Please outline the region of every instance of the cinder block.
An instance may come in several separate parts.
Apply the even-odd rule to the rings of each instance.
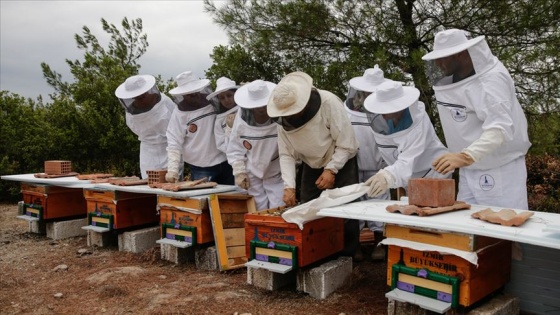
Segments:
[[[156,247],[158,245],[156,242],[160,237],[160,227],[156,226],[132,231],[124,232],[118,235],[118,245],[119,251],[129,252],[136,253],[140,253],[152,248]]]
[[[305,270],[299,270],[297,278],[297,290],[302,291],[317,299],[324,299],[337,289],[351,283],[352,273],[352,257],[342,257],[326,262],[317,267]]]
[[[468,311],[463,310],[451,309],[444,314],[446,315],[511,315],[520,314],[520,302],[518,297],[506,294],[500,294],[477,307]],[[388,305],[388,315],[431,315],[433,312],[423,309],[417,305],[409,303],[389,300]]]
[[[46,223],[46,236],[54,240],[58,240],[68,238],[79,236],[83,236],[87,235],[87,231],[81,228],[87,225],[87,218],[82,219],[68,220],[65,221],[51,222]]]
[[[109,232],[100,233],[89,230],[87,232],[87,246],[109,247],[117,245],[118,242],[117,237],[118,236],[113,233]]]
[[[42,220],[38,220],[40,221],[28,221],[29,231],[31,233],[39,234],[43,235],[46,234],[46,223]]]
[[[160,244],[161,259],[169,261],[175,264],[185,264],[189,262],[193,262],[195,255],[193,247],[182,248],[176,247],[172,245],[166,244]]]
[[[455,192],[455,183],[454,179],[417,178],[409,179],[408,186],[408,192],[409,204],[412,205],[427,207],[439,207],[450,206],[454,204],[456,199]]]
[[[215,246],[211,246],[206,248],[202,248],[195,250],[195,260],[196,268],[202,270],[218,270],[219,268],[218,262],[217,251]]]
[[[247,267],[247,283],[259,288],[271,291],[276,290],[289,285],[295,284],[297,275],[297,271],[293,270],[285,274],[281,274],[272,272],[268,270],[260,268]]]

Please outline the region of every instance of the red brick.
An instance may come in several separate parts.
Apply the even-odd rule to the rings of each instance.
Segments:
[[[52,160],[50,161],[45,161],[44,164],[44,172],[45,174],[54,175],[60,175],[67,174],[71,172],[72,172],[71,165],[71,161],[57,160]]]
[[[455,181],[452,179],[442,179],[420,178],[409,179],[408,194],[409,204],[424,207],[439,207],[450,206],[454,204],[456,199],[455,188]]]

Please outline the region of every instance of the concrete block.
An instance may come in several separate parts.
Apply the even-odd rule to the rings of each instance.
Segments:
[[[511,295],[503,294],[497,296],[475,309],[474,309],[467,314],[471,315],[505,315],[520,314],[520,298]]]
[[[211,246],[206,248],[202,248],[195,250],[195,260],[196,268],[202,270],[218,270],[219,268],[218,262],[217,251],[215,246]]]
[[[457,309],[451,309],[444,314],[446,315],[511,315],[520,314],[520,303],[519,298],[508,294],[499,294],[479,306],[469,310]],[[430,315],[434,313],[432,312],[421,308],[414,304],[389,300],[387,315]]]
[[[247,283],[256,287],[271,291],[279,289],[286,286],[291,285],[296,283],[297,272],[293,270],[284,274],[275,273],[270,271],[266,269],[250,267],[247,267]]]
[[[82,219],[78,219],[46,223],[46,236],[51,239],[57,240],[79,236],[87,236],[87,231],[81,228],[87,225],[87,218]]]
[[[28,221],[28,225],[29,229],[28,228],[29,233],[41,234],[42,235],[46,234],[46,224],[44,221],[40,220],[38,221]]]
[[[118,244],[117,235],[111,232],[107,232],[101,233],[88,230],[87,233],[87,245],[90,246],[107,247],[114,246]]]
[[[160,248],[161,258],[163,260],[169,261],[175,264],[185,264],[189,262],[193,262],[195,255],[193,247],[182,248],[176,247],[172,245],[166,244],[160,244]]]
[[[156,242],[160,237],[160,227],[156,226],[132,231],[124,232],[118,235],[118,245],[119,251],[129,252],[136,253],[140,253],[152,248],[156,247],[158,245]]]
[[[305,270],[299,270],[297,277],[297,290],[302,291],[317,299],[324,299],[340,287],[350,284],[352,276],[352,258],[343,256],[337,259],[326,262],[317,267]]]

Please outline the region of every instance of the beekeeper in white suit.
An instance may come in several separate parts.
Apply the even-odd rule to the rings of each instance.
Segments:
[[[364,102],[367,96],[373,93],[380,84],[386,81],[383,71],[376,65],[372,68],[366,69],[362,76],[356,77],[349,80],[349,89],[345,103],[345,108],[359,144],[359,149],[357,153],[357,157],[359,176],[359,181],[363,182],[375,175],[380,170],[387,166],[381,155],[379,150],[364,107]],[[382,222],[360,220],[360,231],[366,226],[374,233],[376,242],[381,241],[384,229],[384,223]],[[386,256],[382,247],[376,247],[371,256],[373,260],[383,259]],[[376,197],[378,199],[391,199],[388,189],[386,192]],[[363,260],[363,254],[360,249],[354,257],[358,260]],[[365,195],[361,199],[367,199]]]
[[[167,152],[166,154],[167,140],[166,133],[172,112],[176,106],[170,98],[165,95],[160,93],[157,87],[155,78],[150,75],[136,75],[130,77],[116,89],[115,94],[125,109],[127,126],[137,135],[140,142],[140,166],[141,176],[144,180],[148,177],[147,170],[167,169]]]
[[[217,113],[214,128],[215,139],[217,148],[222,152],[226,153],[233,124],[234,119],[238,109],[237,105],[234,98],[235,93],[239,87],[236,82],[226,77],[220,77],[216,82],[216,90],[207,96],[208,100],[213,102]]]
[[[435,82],[434,89],[439,114],[445,137],[451,153],[439,156],[433,162],[434,168],[445,175],[460,167],[458,198],[468,203],[522,209],[528,209],[527,199],[525,155],[531,144],[528,138],[526,117],[517,99],[513,80],[505,67],[492,53],[483,35],[469,40],[463,30],[449,29],[436,34],[433,51],[421,57],[425,60],[432,60],[441,71],[443,77]]]
[[[236,185],[247,190],[249,194],[253,196],[258,210],[262,210],[284,206],[283,197],[284,183],[281,176],[278,148],[277,126],[267,114],[267,106],[270,95],[276,84],[261,80],[256,80],[240,87],[236,92],[234,98],[240,108],[234,122],[229,145],[227,149],[228,162],[232,165]]]
[[[170,90],[169,92],[177,106],[172,115],[167,132],[168,142],[167,151],[169,162],[165,181],[176,182],[180,178],[179,169],[182,164],[181,157],[190,166],[190,180],[206,178],[219,184],[233,185],[234,181],[231,167],[227,162],[226,154],[217,148],[214,133],[214,125],[216,117],[215,107],[207,100],[207,96],[212,93],[209,79],[200,79],[191,71],[186,71],[176,76],[177,87]]]
[[[368,196],[374,197],[384,194],[389,188],[408,187],[409,178],[449,178],[451,174],[443,175],[432,169],[432,162],[435,158],[448,152],[437,136],[433,126],[425,110],[424,104],[418,100],[420,94],[419,90],[413,87],[404,86],[399,82],[388,80],[377,87],[376,92],[367,97],[364,103],[377,145],[385,161],[388,165],[366,181],[369,186]]]

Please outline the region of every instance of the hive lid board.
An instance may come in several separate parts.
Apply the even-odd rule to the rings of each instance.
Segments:
[[[99,233],[109,232],[111,228],[88,225],[89,226],[82,226],[81,228],[85,230],[88,230]]]
[[[441,301],[431,298],[412,293],[398,289],[395,289],[385,294],[387,298],[401,302],[405,302],[417,305],[424,309],[442,314],[451,308],[451,303]]]
[[[164,239],[156,240],[156,243],[161,244],[166,244],[174,246],[174,247],[183,248],[191,247],[193,243],[181,241],[175,240],[174,240],[163,238]]]
[[[293,268],[294,267],[275,263],[261,261],[254,259],[245,264],[245,266],[250,267],[265,269],[275,273],[285,274],[293,269]]]
[[[21,219],[31,222],[37,221],[41,220],[37,217],[30,216],[24,215],[20,215],[16,217],[19,219]]]

